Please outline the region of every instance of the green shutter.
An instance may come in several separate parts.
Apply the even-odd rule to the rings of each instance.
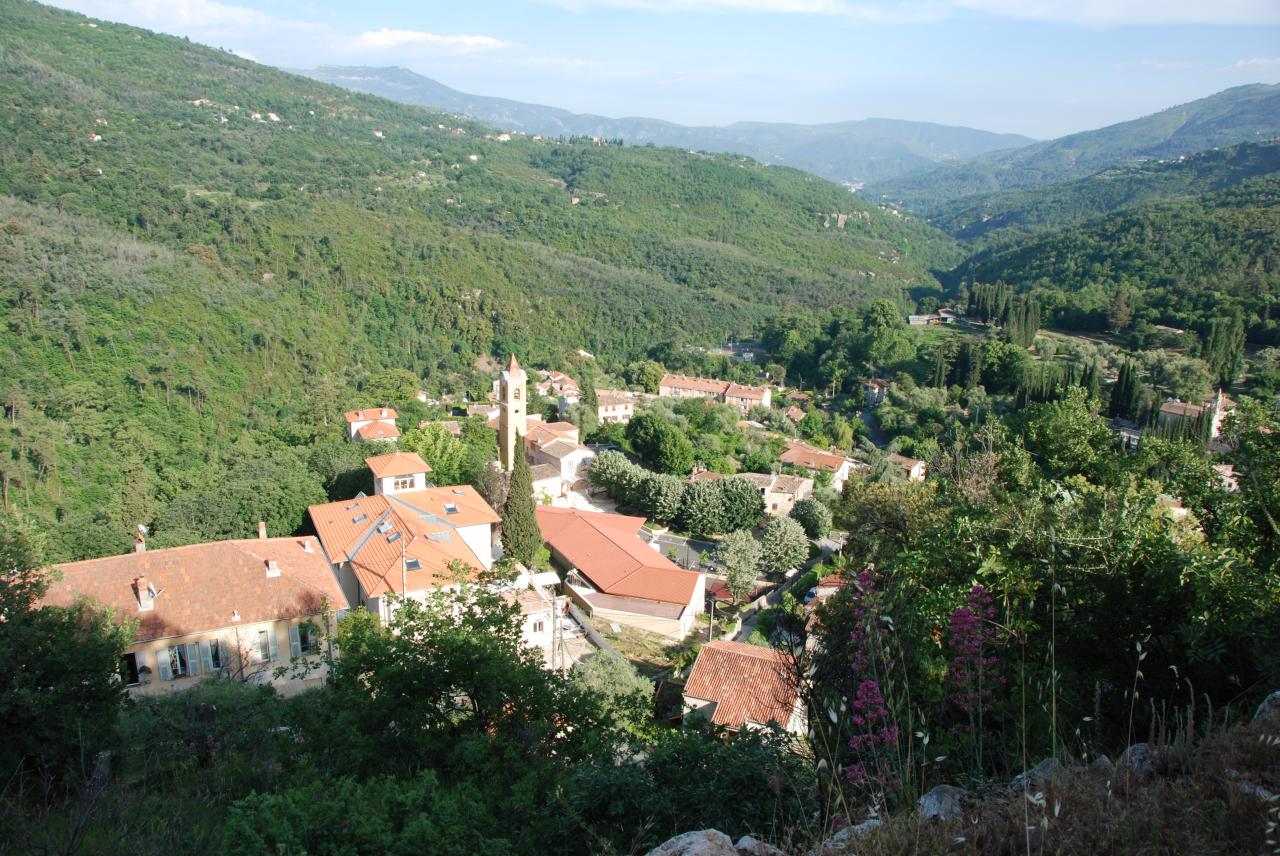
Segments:
[[[270,654],[270,660],[275,661],[279,658],[278,635],[274,625],[267,630],[268,634]]]
[[[190,643],[185,646],[187,658],[188,671],[188,675],[195,676],[200,673],[200,653],[199,646],[195,643]]]
[[[159,672],[159,679],[162,681],[171,681],[173,677],[170,661],[169,648],[161,648],[157,653],[157,664]]]
[[[201,641],[199,644],[202,664],[206,673],[212,673],[214,670],[213,660],[209,641]]]

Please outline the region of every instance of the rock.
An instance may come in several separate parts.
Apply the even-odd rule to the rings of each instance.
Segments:
[[[1045,759],[1031,769],[1014,777],[1010,784],[1012,788],[1021,790],[1025,788],[1033,791],[1042,789],[1054,776],[1062,768],[1055,758],[1050,757]]]
[[[1088,769],[1109,774],[1114,770],[1114,765],[1106,755],[1102,754],[1097,757],[1088,765]]]
[[[1261,703],[1257,709],[1253,718],[1254,722],[1265,720],[1272,720],[1280,722],[1280,691],[1276,691],[1267,696]]]
[[[1125,776],[1140,780],[1153,776],[1156,771],[1156,765],[1160,752],[1159,748],[1149,743],[1140,743],[1129,746],[1118,758],[1115,766],[1117,771]]]
[[[685,833],[670,839],[649,852],[646,856],[739,856],[730,838],[719,830],[710,829]]]
[[[786,852],[767,843],[758,840],[751,836],[747,835],[740,838],[735,846],[736,852],[742,856],[789,856]]]
[[[825,854],[829,852],[836,852],[843,853],[847,851],[847,846],[851,840],[881,826],[883,822],[879,819],[873,818],[852,826],[846,826],[825,840],[821,846],[815,851],[811,851],[811,855],[816,854]]]
[[[956,817],[962,813],[962,802],[967,792],[960,788],[949,785],[938,785],[919,798],[918,804],[921,815],[926,819]]]

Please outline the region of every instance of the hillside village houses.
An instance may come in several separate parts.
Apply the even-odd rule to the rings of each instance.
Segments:
[[[389,408],[371,408],[351,411],[344,414],[348,427],[350,441],[385,441],[394,442],[401,435],[396,425],[397,411]]]
[[[406,452],[395,452],[364,459],[373,476],[375,495],[420,491],[428,488],[427,477],[432,468],[416,453]]]
[[[286,695],[320,683],[327,674],[319,648],[322,631],[330,630],[349,605],[331,566],[314,537],[267,538],[264,524],[259,524],[259,539],[230,540],[148,551],[142,539],[134,553],[54,565],[59,574],[42,601],[50,605],[69,605],[84,596],[113,610],[119,618],[139,621],[132,643],[126,648],[120,670],[129,692],[137,696],[189,688],[201,677],[216,674],[257,683],[269,683]]]
[[[732,641],[711,641],[701,647],[683,690],[683,713],[686,721],[701,717],[730,731],[759,730],[775,725],[792,734],[804,734],[808,728],[805,707],[798,690],[799,682],[792,655],[780,650]]]
[[[539,417],[529,415],[524,397],[528,376],[512,354],[508,365],[499,378],[498,422],[499,462],[504,471],[510,472],[514,465],[514,455],[521,450],[532,467],[540,467],[534,475],[535,497],[546,493],[553,498],[566,496],[569,492],[585,489],[590,460],[594,459],[594,452],[579,442],[578,427],[568,422],[545,422]],[[517,451],[517,437],[523,447]]]
[[[693,397],[708,398],[734,407],[745,414],[754,406],[770,407],[771,402],[771,389],[767,386],[748,386],[725,381],[693,377],[677,374],[667,373],[661,380],[659,386],[659,396],[666,397],[689,398]]]
[[[876,407],[883,402],[891,385],[891,381],[880,378],[864,380],[862,384],[866,406],[872,408]]]
[[[908,481],[918,482],[924,481],[926,476],[927,464],[923,461],[905,456],[897,453],[890,453],[887,457],[890,462],[900,468]]]
[[[627,424],[634,415],[634,394],[626,391],[605,389],[597,390],[597,416],[600,423],[612,423]]]
[[[1223,419],[1235,411],[1236,402],[1227,396],[1220,388],[1215,395],[1204,398],[1200,403],[1184,402],[1177,399],[1169,399],[1163,403],[1157,415],[1157,426],[1168,428],[1189,427],[1207,416],[1208,420],[1208,438],[1211,445],[1220,438]]]
[[[853,460],[842,454],[823,450],[797,440],[791,440],[779,458],[780,463],[806,470],[813,474],[821,472],[829,473],[831,477],[831,486],[837,493],[841,492],[854,469],[865,469],[865,465]]]
[[[591,618],[631,626],[676,639],[687,636],[697,615],[704,611],[706,574],[682,569],[638,536],[646,518],[541,505],[536,511],[539,528],[556,564],[565,572],[565,593]]]

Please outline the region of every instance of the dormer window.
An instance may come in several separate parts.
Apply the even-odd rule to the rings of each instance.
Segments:
[[[454,503],[449,502],[445,504],[444,508],[446,515],[455,515],[459,513],[459,507]]]

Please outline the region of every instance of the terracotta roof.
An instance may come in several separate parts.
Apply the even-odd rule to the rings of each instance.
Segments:
[[[550,612],[554,610],[553,603],[539,595],[535,590],[527,589],[509,589],[502,593],[504,598],[518,607],[523,615],[537,614],[543,612]]]
[[[397,418],[397,413],[394,409],[388,408],[369,408],[346,412],[344,415],[346,422],[351,423],[359,421],[387,419],[394,420]]]
[[[887,457],[889,461],[906,470],[913,468],[922,461],[896,453],[890,453]]]
[[[711,718],[712,723],[738,730],[748,723],[764,725],[774,721],[785,728],[792,719],[798,694],[790,658],[781,651],[739,642],[713,641],[702,646],[684,688],[684,695],[717,703]]]
[[[210,631],[237,625],[316,614],[325,609],[346,609],[348,604],[331,565],[314,537],[231,540],[149,551],[55,565],[62,577],[51,585],[43,603],[66,606],[82,595],[116,610],[120,618],[139,618],[136,642]],[[152,611],[140,611],[135,579],[143,577],[156,594]],[[268,562],[275,562],[280,575],[268,577]]]
[[[843,466],[846,460],[845,456],[820,450],[809,445],[793,441],[778,459],[783,463],[801,467],[806,469],[836,472]]]
[[[552,464],[546,463],[540,463],[531,466],[531,480],[535,483],[546,480],[554,479],[558,479],[562,476],[559,468]]]
[[[646,520],[642,517],[541,506],[535,510],[544,540],[576,568],[598,589],[605,594],[687,605],[695,592],[698,574],[683,570],[641,540],[637,533]]]
[[[698,481],[717,481],[726,477],[723,474],[707,470],[703,470],[692,474],[686,478],[686,482],[692,483]]]
[[[423,420],[419,422],[418,428],[423,429],[431,425],[441,425],[451,434],[456,437],[462,436],[462,428],[460,422],[456,420],[438,420],[434,421],[428,420]]]
[[[807,477],[777,474],[772,486],[773,493],[797,494],[807,489],[812,492],[813,480]]]
[[[432,472],[432,468],[417,454],[412,452],[395,452],[368,458],[365,461],[375,478],[384,478]]]
[[[730,383],[725,393],[726,397],[730,397],[758,401],[763,401],[765,395],[768,391],[766,387],[760,386],[753,386]]]
[[[397,427],[383,422],[371,422],[357,430],[356,435],[364,440],[381,440],[394,439],[399,437],[400,433]]]
[[[667,387],[690,390],[721,395],[725,394],[731,385],[729,382],[717,380],[691,377],[683,375],[667,373],[661,380],[660,387]]]
[[[794,390],[787,395],[787,399],[793,401],[803,403],[812,400],[812,396],[809,394],[801,390]]]
[[[454,530],[460,527],[497,523],[500,518],[471,486],[433,488],[390,495],[378,495],[311,506],[309,513],[326,553],[335,564],[348,561],[367,596],[378,596],[388,591],[400,591],[402,584],[402,546],[406,560],[417,560],[418,568],[411,565],[403,576],[410,591],[426,590],[449,581],[449,564],[456,560],[476,570],[485,564]],[[382,531],[375,527],[384,514],[390,513]]]
[[[597,390],[597,402],[599,407],[610,406],[625,406],[631,404],[632,400],[631,396],[623,392],[608,390]]]
[[[794,406],[790,406],[784,411],[784,415],[793,422],[798,422],[802,420],[805,415],[804,411]]]
[[[507,373],[514,374],[520,371],[520,366],[513,352],[509,358],[509,362],[507,368]]]
[[[1174,416],[1190,418],[1196,418],[1203,414],[1205,408],[1200,405],[1186,402],[1176,401],[1167,401],[1160,407],[1160,412]]]

